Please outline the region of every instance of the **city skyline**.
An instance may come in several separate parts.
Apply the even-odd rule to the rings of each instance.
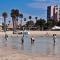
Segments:
[[[0,18],[2,15],[2,13],[6,11],[7,12],[9,16],[8,15],[9,20],[10,18],[11,9],[18,9],[23,13],[24,17],[25,17],[29,18],[27,17],[31,15],[33,18],[36,16],[40,18],[48,19],[47,18],[47,6],[54,5],[60,5],[60,0],[1,0],[0,3]]]

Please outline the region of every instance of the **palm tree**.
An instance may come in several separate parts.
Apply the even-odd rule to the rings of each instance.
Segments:
[[[24,18],[25,24],[25,30],[26,28],[26,18]]]
[[[32,18],[30,15],[29,18],[30,20],[30,22]],[[30,23],[29,31],[31,28],[31,22]]]
[[[5,12],[4,11],[2,15],[4,19],[4,32],[6,32],[6,23],[7,13]]]
[[[33,17],[29,16],[30,22],[32,18]]]
[[[24,21],[26,21],[26,18],[24,18]]]
[[[19,11],[18,9],[12,9],[11,11],[11,15],[13,23],[13,33],[16,32],[17,26],[18,28],[18,23]]]
[[[19,11],[18,9],[15,10],[16,18],[16,25],[17,23],[16,29],[18,27],[18,23]]]
[[[15,31],[16,33],[16,10],[14,9],[11,10],[11,14],[13,25],[13,35]]]
[[[36,22],[37,22],[37,18],[39,17],[35,17]]]
[[[22,26],[22,21],[23,15],[22,12],[19,16],[21,19],[21,28]]]

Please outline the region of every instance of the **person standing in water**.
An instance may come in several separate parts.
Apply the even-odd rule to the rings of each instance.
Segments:
[[[31,39],[31,44],[34,44],[35,38],[33,36]]]
[[[7,41],[8,36],[9,35],[5,34],[5,38]]]
[[[53,34],[53,38],[54,44],[55,46],[56,40],[55,42],[56,38],[56,34]]]
[[[24,43],[24,33],[21,40],[22,44]]]

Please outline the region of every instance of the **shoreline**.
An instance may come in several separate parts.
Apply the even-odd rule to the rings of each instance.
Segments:
[[[57,34],[55,35],[60,36],[60,31],[27,31],[31,34],[28,35],[33,36],[53,36],[53,34]],[[13,31],[7,31],[6,34],[11,35],[21,35],[23,34],[19,34],[17,33],[18,34],[13,34]],[[5,32],[0,32],[0,35],[3,35],[1,36],[5,35]],[[24,31],[20,31],[18,32],[22,32]]]
[[[53,36],[53,34],[56,34],[56,36],[60,36],[60,31],[28,31],[30,36]]]

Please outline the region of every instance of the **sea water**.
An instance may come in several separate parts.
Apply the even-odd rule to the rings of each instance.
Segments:
[[[60,55],[60,37],[56,37],[56,41],[54,46],[53,37],[51,36],[52,37],[47,36],[49,37],[43,36],[38,36],[34,37],[35,39],[34,43],[32,45],[31,42],[31,37],[28,35],[24,35],[24,38],[23,36],[8,36],[7,40],[2,36],[0,36],[0,48],[3,47],[9,47],[13,49],[17,49],[16,50],[21,52],[21,51],[26,53],[30,53],[33,54],[31,53],[36,54],[34,53],[39,54],[53,55]],[[23,37],[24,42],[23,43],[22,45],[21,41],[22,37]]]

